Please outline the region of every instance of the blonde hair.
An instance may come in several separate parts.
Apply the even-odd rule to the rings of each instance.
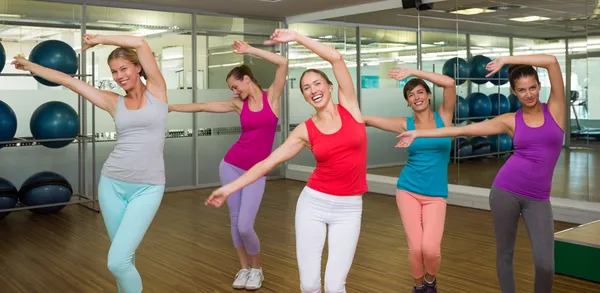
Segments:
[[[108,57],[107,62],[109,62],[114,59],[118,59],[121,58],[129,61],[135,65],[140,65],[138,56],[136,51],[133,49],[119,47],[114,50],[110,53]],[[145,78],[147,78],[143,68],[141,68],[140,75],[141,76]]]

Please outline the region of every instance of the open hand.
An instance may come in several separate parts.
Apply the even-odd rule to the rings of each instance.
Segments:
[[[84,44],[82,48],[82,51],[84,51],[97,45],[100,44],[100,35],[96,34],[84,34],[83,41]]]
[[[499,57],[490,62],[486,65],[486,70],[490,71],[490,73],[486,75],[486,77],[490,77],[491,76],[500,70],[504,65],[504,59],[501,57]]]
[[[219,188],[212,192],[212,193],[209,197],[205,202],[205,205],[208,206],[219,207],[223,205],[223,204],[231,193],[227,188],[228,187],[224,186]]]
[[[286,29],[276,29],[272,35],[271,34],[270,40],[265,41],[264,44],[267,45],[273,45],[279,43],[286,43],[294,41],[296,38],[296,32],[292,30]]]
[[[391,78],[398,80],[402,80],[410,76],[412,76],[415,69],[408,67],[395,67],[394,69],[389,71],[388,76]]]
[[[396,145],[395,147],[400,148],[408,148],[411,144],[417,137],[416,132],[413,130],[409,131],[406,131],[397,136],[400,140]]]
[[[21,70],[27,71],[29,70],[29,66],[31,63],[29,60],[25,59],[26,58],[22,55],[18,55],[14,57],[15,61],[14,59],[11,63],[16,69]]]
[[[232,46],[234,49],[234,53],[237,54],[244,54],[248,53],[249,49],[253,48],[250,45],[243,41],[240,41],[236,40],[232,45]]]

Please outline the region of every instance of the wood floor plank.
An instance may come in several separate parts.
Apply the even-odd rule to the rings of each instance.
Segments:
[[[68,206],[59,213],[51,215],[37,215],[27,211],[13,212],[0,222],[0,292],[19,293],[47,292],[68,293],[94,293],[117,292],[113,277],[106,267],[106,260],[109,244],[101,215],[79,206]],[[143,279],[144,293],[189,292],[245,292],[232,289],[231,284],[239,265],[231,240],[229,219],[226,207],[218,209],[205,207],[204,201],[212,189],[167,193],[157,215],[136,254],[136,265]],[[394,197],[369,193],[365,196],[361,234],[353,266],[348,278],[347,292],[410,292],[412,281],[408,265],[406,240]],[[442,248],[442,266],[438,277],[440,292],[499,292],[495,269],[495,245],[490,212],[454,206],[449,206]],[[299,292],[299,282],[295,251],[294,216],[297,198],[305,183],[288,180],[268,181],[265,195],[256,222],[256,227],[261,243],[265,282],[260,292]],[[532,292],[533,268],[531,250],[525,227],[521,220],[515,254],[515,272],[518,292]],[[600,285],[583,280],[557,275],[553,292],[600,292]],[[557,232],[577,225],[556,222]],[[325,246],[322,265],[325,269],[327,246]]]

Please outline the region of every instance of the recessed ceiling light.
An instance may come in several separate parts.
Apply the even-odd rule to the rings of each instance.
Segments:
[[[514,18],[510,18],[509,20],[521,22],[530,22],[543,20],[547,20],[551,19],[547,17],[535,16],[528,16],[526,17]]]
[[[469,8],[467,9],[463,9],[454,11],[450,11],[450,13],[465,15],[474,15],[484,13],[496,12],[493,10],[481,8]]]
[[[272,3],[279,2],[282,0],[259,0],[257,1],[264,2],[268,2]]]

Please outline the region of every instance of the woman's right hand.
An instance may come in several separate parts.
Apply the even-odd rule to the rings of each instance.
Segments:
[[[84,34],[83,40],[84,46],[82,47],[82,51],[84,51],[97,45],[101,43],[100,42],[101,35],[97,34]]]
[[[19,70],[29,71],[29,65],[33,64],[32,63],[32,62],[28,60],[22,55],[18,55],[14,57],[15,61],[14,59],[11,63],[15,68]]]
[[[222,187],[221,187],[214,191],[212,193],[209,197],[205,202],[205,205],[208,206],[219,207],[227,200],[228,196],[232,193],[229,189],[227,185]]]
[[[406,131],[397,136],[400,140],[396,145],[397,148],[408,148],[411,144],[417,137],[417,134],[415,130],[410,130],[412,131]]]
[[[273,45],[279,43],[286,43],[291,42],[296,40],[296,38],[297,32],[287,29],[276,29],[272,35],[271,34],[270,40],[264,42],[265,45]]]

